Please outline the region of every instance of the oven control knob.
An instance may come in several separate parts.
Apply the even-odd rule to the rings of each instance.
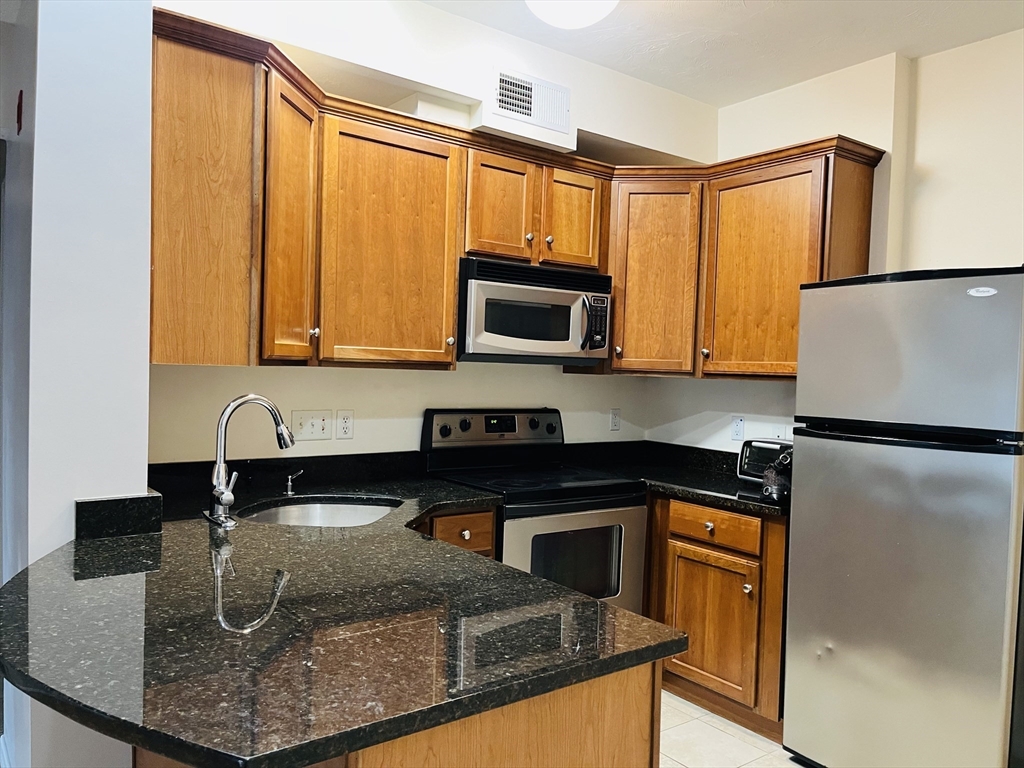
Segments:
[[[462,418],[459,423],[459,427],[460,431],[465,432],[469,431],[471,427],[471,421],[467,418]]]
[[[528,422],[528,424],[531,430],[535,430],[539,428],[540,424],[539,420],[535,417],[531,417]]]
[[[452,433],[452,429],[450,425],[446,424],[442,424],[439,429],[439,433],[442,438],[448,438]]]
[[[546,432],[549,434],[555,434],[556,430],[556,425],[553,423],[548,423],[546,426]]]

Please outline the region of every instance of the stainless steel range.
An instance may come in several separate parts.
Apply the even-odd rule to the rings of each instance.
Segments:
[[[563,461],[563,431],[560,413],[554,409],[511,410],[497,409],[428,409],[425,414],[421,448],[426,455],[428,472],[462,484],[502,495],[495,554],[504,563],[638,613],[642,608],[647,519],[645,483],[603,472],[568,466]]]

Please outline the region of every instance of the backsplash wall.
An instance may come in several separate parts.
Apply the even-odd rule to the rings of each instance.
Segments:
[[[252,367],[151,366],[149,452],[150,463],[213,460],[217,418],[228,400],[253,391],[275,400],[290,422],[292,410],[355,410],[355,428],[352,440],[303,441],[289,451],[290,457],[418,450],[423,410],[428,407],[554,407],[561,410],[568,442],[589,442],[645,439],[736,452],[740,444],[731,439],[731,417],[739,414],[745,417],[745,437],[772,437],[774,426],[792,426],[795,390],[793,381],[746,381],[681,379],[665,377],[566,375],[558,367],[464,363],[455,372],[439,371],[294,367]],[[228,440],[228,458],[269,458],[280,456],[269,417],[263,409],[249,406],[233,415]],[[609,410],[621,409],[621,430],[609,431]]]
[[[568,442],[644,439],[644,402],[638,390],[643,382],[632,377],[567,375],[555,366],[505,365],[461,362],[456,371],[398,370],[270,366],[252,367],[151,366],[149,462],[213,460],[217,418],[228,400],[252,391],[273,399],[290,423],[292,410],[354,409],[355,428],[353,439],[298,442],[288,453],[293,456],[419,450],[423,410],[428,407],[555,407],[561,410]],[[228,437],[228,458],[266,458],[280,455],[269,416],[261,407],[246,406],[233,415]],[[621,430],[609,432],[610,408],[621,408]]]

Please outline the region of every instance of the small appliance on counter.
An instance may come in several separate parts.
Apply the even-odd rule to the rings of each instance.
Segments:
[[[742,445],[737,464],[737,474],[739,478],[751,484],[750,496],[778,503],[788,503],[790,492],[792,468],[792,442],[770,439],[754,439],[745,441]]]
[[[637,613],[642,610],[647,524],[646,483],[604,472],[567,466],[563,462],[563,430],[559,410],[545,409],[427,409],[424,418],[421,447],[430,474],[502,496],[495,543],[497,558],[502,562]]]
[[[509,263],[467,257],[460,260],[458,361],[470,361],[567,365],[596,365],[608,357],[608,323],[612,280],[610,276],[593,273]]]

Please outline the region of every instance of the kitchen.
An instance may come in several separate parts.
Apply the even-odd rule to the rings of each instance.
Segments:
[[[4,244],[4,579],[76,537],[75,500],[145,495],[147,485],[163,492],[163,567],[169,585],[186,577],[174,567],[176,517],[195,517],[208,502],[218,414],[231,399],[248,391],[270,397],[294,431],[314,430],[317,418],[327,439],[300,439],[283,453],[268,415],[252,407],[231,418],[227,472],[239,471],[237,510],[245,509],[261,482],[263,494],[280,498],[289,475],[297,496],[316,494],[326,485],[354,486],[422,475],[420,461],[435,457],[422,449],[427,408],[450,410],[452,435],[473,434],[478,416],[544,418],[543,406],[558,409],[552,446],[563,464],[648,482],[652,500],[648,530],[666,531],[664,541],[709,550],[705,524],[732,536],[730,525],[756,526],[755,542],[710,543],[718,556],[762,569],[759,584],[769,585],[779,528],[790,519],[771,515],[744,515],[744,501],[694,495],[695,479],[678,473],[721,479],[734,496],[743,489],[734,462],[744,439],[791,439],[797,411],[794,356],[763,359],[744,371],[742,357],[717,358],[742,341],[742,313],[728,303],[744,295],[759,317],[784,317],[783,352],[796,347],[795,308],[756,294],[756,265],[738,269],[733,284],[715,288],[706,280],[709,234],[728,231],[728,222],[708,222],[709,199],[726,200],[732,180],[789,164],[813,215],[805,247],[815,261],[811,278],[951,266],[971,269],[1021,264],[1020,4],[988,4],[963,27],[958,42],[907,42],[892,47],[909,53],[849,60],[716,108],[663,90],[642,104],[647,85],[609,70],[599,70],[608,94],[632,99],[635,120],[594,108],[583,89],[572,91],[580,141],[603,161],[538,147],[523,127],[516,137],[450,126],[426,93],[415,105],[396,112],[325,95],[330,77],[363,87],[357,102],[370,101],[366,69],[394,73],[377,81],[379,90],[409,85],[400,47],[408,38],[384,42],[370,34],[362,46],[350,37],[347,63],[318,42],[308,17],[249,9],[249,19],[214,4],[171,5],[155,14],[92,4],[63,18],[44,3],[38,7],[36,103],[26,88],[25,134],[35,136],[35,167],[26,192],[14,109],[18,90],[3,92],[3,137],[8,140]],[[462,258],[611,279],[607,356],[590,369],[457,360],[468,337],[458,304]],[[305,164],[305,181],[312,180],[330,152],[354,174],[390,161],[352,148],[385,145],[426,160],[392,166],[396,173],[419,173],[441,192],[417,198],[423,205],[417,231],[392,232],[380,217],[368,228],[353,213],[370,209],[344,203],[345,180],[296,185],[294,175],[272,184],[273,174]],[[676,628],[690,635],[686,652],[667,653],[664,678],[710,712],[673,726],[660,736],[669,761],[668,747],[712,715],[752,726],[764,715],[759,696],[781,708],[781,652],[762,640],[741,647],[760,676],[753,685],[730,681],[732,697],[695,678],[701,636],[694,626]],[[4,739],[20,754],[10,764],[109,764],[124,760],[123,746],[58,716],[7,687]],[[214,105],[232,120],[232,130],[198,143],[213,150],[192,172],[229,162],[233,172],[214,177],[219,187],[202,201],[196,190],[204,188],[179,167],[162,185],[160,159],[173,159],[174,141],[161,141],[161,106],[175,105],[166,124]],[[232,533],[236,578],[221,561],[228,622],[258,619],[275,590],[274,569],[303,559],[282,546],[279,561],[254,562],[242,543],[266,536],[265,527],[243,520]],[[518,46],[520,38],[426,4],[387,4],[388,12],[363,7],[363,22],[398,25],[415,38],[424,61],[443,61],[423,54],[434,25],[443,24],[453,38]],[[90,87],[72,89],[57,75],[84,54],[76,26],[110,42],[111,59]],[[527,179],[519,243],[497,242],[494,231],[512,218],[507,202],[472,203],[510,178]],[[232,62],[218,72],[242,90],[218,92],[215,101],[180,100],[206,53]],[[207,543],[195,544],[195,577],[203,583],[179,582],[205,620],[217,628],[213,611],[213,576]],[[174,240],[183,210],[200,236],[227,238],[210,250],[244,256],[214,264],[181,258],[191,241]],[[566,54],[523,47],[515,59],[518,69],[555,81]],[[446,516],[406,505],[390,513],[435,540]],[[414,242],[419,260],[394,267],[418,279],[387,284],[380,269],[382,254],[404,254]],[[766,608],[760,585],[756,598],[761,614],[746,623],[763,631],[767,614],[775,613],[781,645],[783,586]],[[545,212],[588,195],[590,218],[545,221]],[[43,129],[69,106],[81,118],[59,143]],[[78,210],[76,232],[97,232],[93,240],[46,222],[46,214]],[[678,254],[669,271],[627,270],[631,260]],[[118,83],[120,117],[116,131],[97,107]],[[230,610],[232,591],[252,580],[252,614]],[[292,140],[304,114],[306,139],[286,144],[288,161],[275,166],[275,139]],[[645,239],[643,219],[674,222],[667,230],[673,240]],[[302,570],[295,564],[279,600],[290,617],[289,591],[301,590]],[[470,497],[459,513],[500,508],[494,495]],[[668,114],[685,128],[674,144],[656,135]],[[345,537],[324,538],[314,548],[326,557],[345,551]],[[315,120],[343,127],[332,143],[310,131]],[[429,85],[454,93],[449,72],[438,66]],[[5,24],[5,56],[19,45],[19,24]],[[298,272],[280,271],[298,241],[303,262]],[[650,604],[665,606],[657,579],[647,581],[648,616]],[[90,251],[93,267],[58,257],[62,252]],[[348,531],[364,541],[391,517]],[[31,283],[10,254],[31,252]],[[69,178],[90,178],[90,194],[72,194]],[[690,519],[681,504],[727,514]],[[352,243],[374,257],[357,266],[351,261]],[[615,247],[634,225],[636,251]],[[88,134],[94,142],[91,153],[70,153]],[[405,129],[403,142],[381,139],[383,130]],[[643,324],[673,328],[665,343]],[[662,706],[661,724],[688,716]],[[331,192],[336,215],[317,218]],[[769,749],[747,744],[753,757],[769,759]],[[715,647],[734,654],[734,633]],[[141,242],[149,255],[152,216],[152,271],[149,258],[139,261]],[[729,241],[720,237],[719,258],[730,258]],[[937,227],[937,221],[978,222],[971,226]],[[722,331],[707,296],[717,295]],[[755,334],[746,349],[769,350]],[[375,190],[381,200],[396,193],[384,184]],[[443,268],[414,271],[429,258]],[[344,222],[333,234],[318,221]],[[288,540],[303,541],[300,530],[289,526]],[[412,609],[396,595],[394,613]],[[380,491],[375,495],[400,500],[414,497]],[[183,23],[173,12],[208,20]],[[797,274],[784,301],[795,301]],[[252,104],[266,104],[265,125]],[[491,536],[499,534],[498,518],[491,516]],[[292,105],[291,113],[275,111],[278,104]]]

